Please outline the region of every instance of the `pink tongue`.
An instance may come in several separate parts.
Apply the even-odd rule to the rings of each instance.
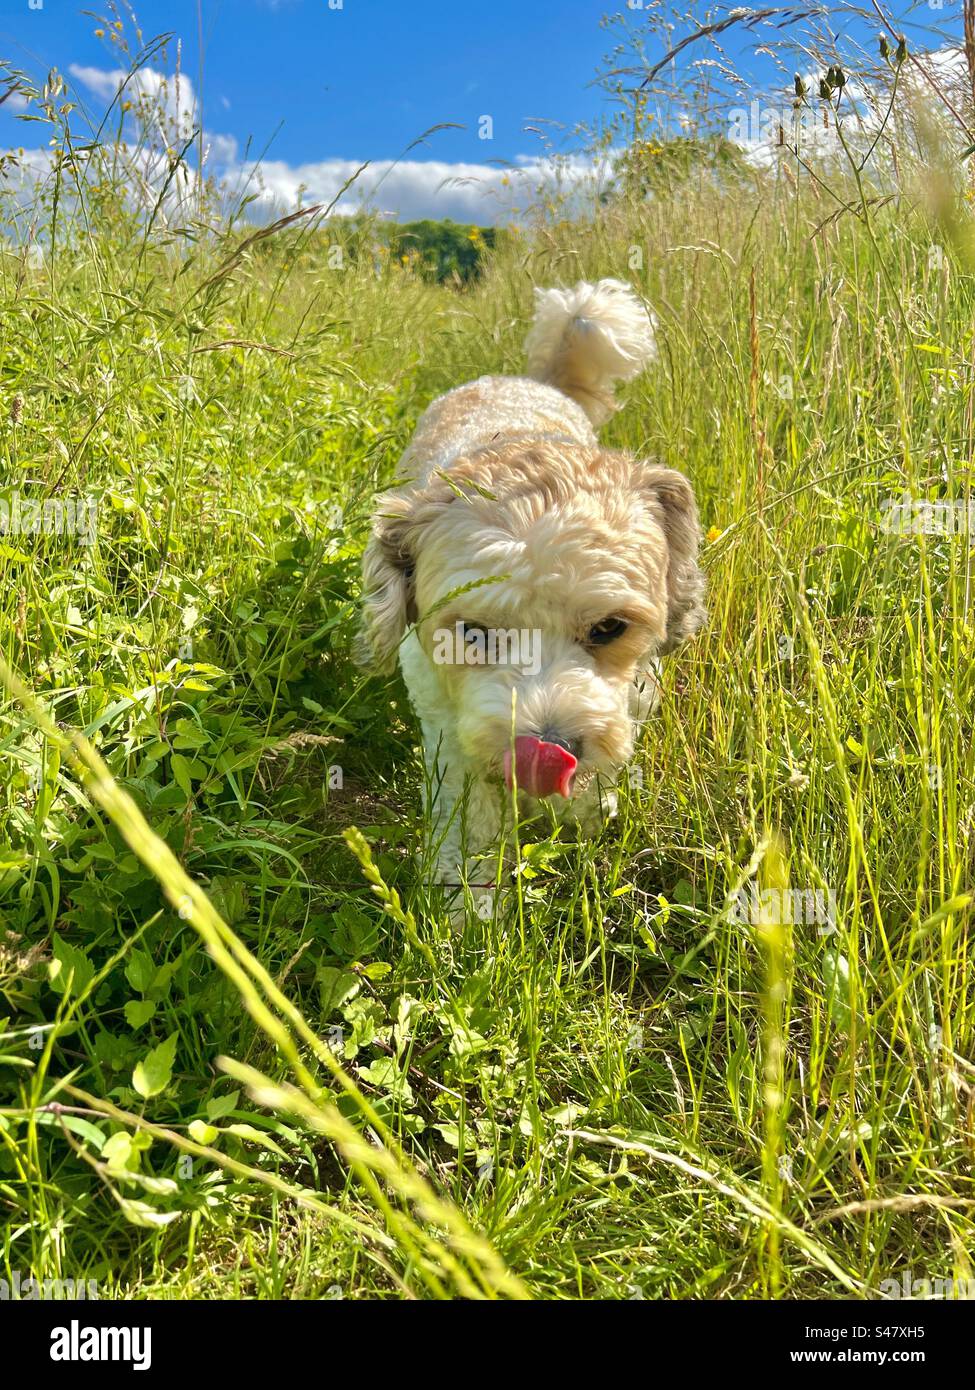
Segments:
[[[577,766],[577,759],[561,746],[543,741],[533,736],[521,736],[515,739],[514,768],[519,789],[535,797],[544,797],[557,793],[567,798],[571,796],[573,776]],[[512,788],[512,756],[510,748],[505,752],[504,763],[505,777],[508,788]]]

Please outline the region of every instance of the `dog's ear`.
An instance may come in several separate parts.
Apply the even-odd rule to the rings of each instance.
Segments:
[[[384,673],[394,670],[398,649],[408,625],[416,619],[413,585],[414,559],[410,547],[416,507],[415,496],[391,495],[383,499],[373,520],[371,535],[364,552],[362,564],[362,622],[354,649],[354,657],[359,665]]]
[[[704,604],[704,577],[697,562],[701,538],[701,531],[694,494],[688,481],[681,473],[661,465],[646,464],[641,480],[643,490],[650,493],[657,503],[657,515],[663,529],[668,547],[667,586],[667,629],[660,653],[669,652],[700,629],[708,616]]]
[[[358,664],[380,673],[388,673],[395,668],[398,650],[409,625],[417,621],[414,575],[419,538],[429,522],[442,513],[443,509],[465,495],[458,484],[438,473],[419,488],[386,495],[378,505],[362,563],[362,622],[354,647],[354,658]]]

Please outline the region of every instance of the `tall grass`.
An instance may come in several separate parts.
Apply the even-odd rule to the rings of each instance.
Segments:
[[[887,1277],[969,1275],[974,1010],[968,949],[973,787],[969,536],[885,532],[885,498],[967,498],[972,455],[973,290],[967,201],[948,181],[927,201],[906,158],[884,192],[836,166],[718,172],[699,164],[574,217],[550,213],[503,239],[471,291],[430,284],[312,214],[259,239],[203,206],[148,237],[118,181],[81,181],[67,156],[29,215],[37,253],[12,236],[0,255],[4,482],[7,496],[97,499],[94,544],[61,535],[0,537],[4,690],[0,727],[0,987],[4,1001],[0,1159],[4,1275],[87,1278],[135,1296],[875,1297]],[[667,665],[662,711],[627,775],[618,818],[595,843],[521,837],[517,898],[475,902],[459,935],[414,864],[423,839],[416,733],[402,686],[363,681],[348,658],[366,516],[420,410],[436,392],[487,370],[517,371],[533,285],[605,275],[633,281],[660,317],[661,363],[633,386],[606,439],[681,467],[693,481],[704,517],[711,624]],[[825,922],[739,909],[752,884],[790,900],[817,890],[832,907]]]

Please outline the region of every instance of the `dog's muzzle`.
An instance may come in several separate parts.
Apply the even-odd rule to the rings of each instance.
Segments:
[[[504,760],[505,781],[510,790],[513,785],[513,773],[519,789],[535,797],[546,797],[556,793],[567,798],[572,795],[572,784],[579,760],[560,744],[545,742],[536,737],[526,735],[515,738],[514,759],[510,748],[505,751]]]

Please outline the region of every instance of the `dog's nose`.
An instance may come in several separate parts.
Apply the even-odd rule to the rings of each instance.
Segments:
[[[581,755],[581,740],[567,738],[547,728],[540,736],[542,742],[552,744],[562,748],[578,760]]]

